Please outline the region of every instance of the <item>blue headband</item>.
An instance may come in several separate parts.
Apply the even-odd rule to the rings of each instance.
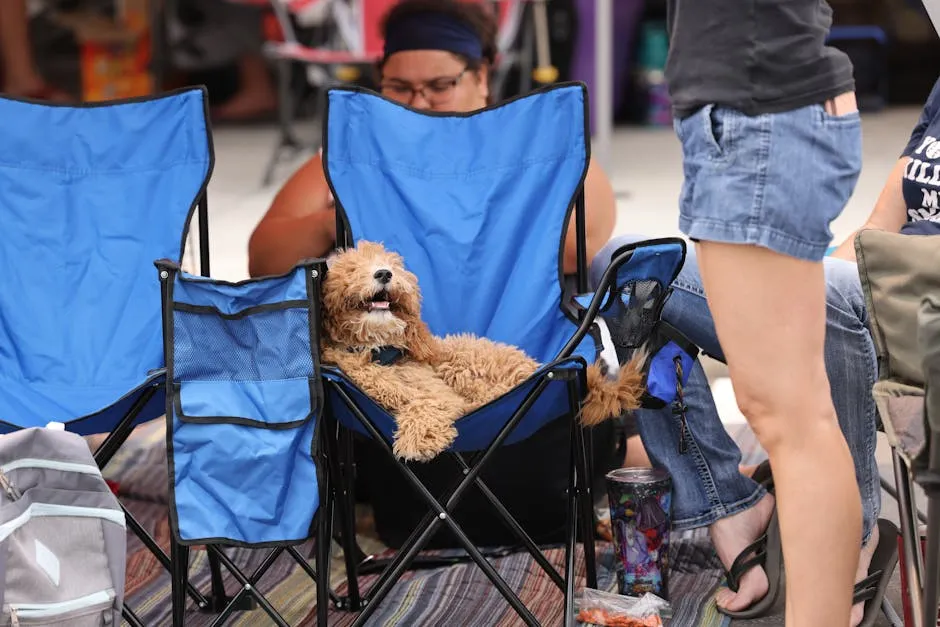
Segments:
[[[470,24],[441,13],[426,12],[403,16],[387,24],[384,48],[384,57],[387,58],[394,53],[409,50],[442,50],[462,55],[470,59],[479,60],[483,58],[482,42]]]

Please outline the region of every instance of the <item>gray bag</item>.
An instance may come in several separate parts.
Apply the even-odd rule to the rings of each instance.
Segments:
[[[123,604],[126,551],[125,516],[116,498],[103,478],[85,441],[78,435],[51,428],[32,428],[0,436],[0,602],[2,606],[0,626],[25,626],[97,627],[120,624]]]

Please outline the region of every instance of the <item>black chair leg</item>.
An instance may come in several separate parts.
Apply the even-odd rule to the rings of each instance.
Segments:
[[[320,475],[320,507],[317,513],[316,550],[317,590],[317,627],[326,627],[328,623],[330,596],[330,558],[332,538],[332,503],[333,499],[328,468],[324,468]]]
[[[349,431],[340,427],[338,442],[334,441],[336,454],[332,457],[338,462],[333,466],[336,479],[335,490],[341,535],[347,579],[347,595],[345,600],[346,610],[357,611],[361,608],[362,602],[358,579],[359,548],[356,540],[355,521],[355,505],[354,484],[355,480],[353,443]]]
[[[940,593],[940,544],[940,494],[927,494],[928,507],[928,517],[926,551],[926,563],[923,596],[923,626],[931,627],[937,624],[938,606],[938,593]]]
[[[927,513],[928,517],[926,538],[923,598],[923,627],[932,627],[937,624],[938,608],[938,596],[940,596],[940,486],[936,482],[937,472],[940,467],[940,433],[931,432],[929,436],[929,461],[926,476],[927,480],[923,482],[927,500]]]
[[[215,553],[209,551],[207,555],[210,571],[210,584],[211,588],[210,611],[214,613],[221,612],[226,606],[229,600],[225,589],[221,567],[218,557]]]
[[[597,573],[594,528],[592,488],[592,481],[585,443],[585,429],[579,425],[575,427],[576,440],[575,445],[577,455],[578,491],[577,497],[580,505],[581,521],[581,531],[584,548],[584,554],[586,574],[586,588],[597,589]]]
[[[126,604],[122,609],[122,616],[125,621],[132,627],[145,627],[142,621],[133,610],[131,610]]]
[[[575,569],[577,544],[577,527],[578,513],[575,472],[574,464],[572,459],[568,490],[567,535],[565,550],[565,612],[564,623],[565,627],[573,627],[575,582],[576,573]]]
[[[577,443],[579,439],[577,434],[580,429],[576,422],[577,413],[573,411],[572,416],[571,435],[569,457],[569,469],[567,525],[567,536],[565,548],[565,599],[564,622],[565,627],[574,627],[574,600],[576,572],[575,568],[576,562],[577,538],[579,513],[578,498],[579,489],[578,482],[578,460]],[[569,398],[577,398],[569,388]]]
[[[171,558],[171,587],[172,621],[173,627],[184,627],[186,603],[186,587],[188,582],[189,548],[178,543],[175,538],[171,536],[171,544],[170,548]]]
[[[902,547],[908,587],[908,602],[911,608],[922,608],[922,578],[923,572],[918,525],[914,514],[917,510],[914,500],[911,478],[907,465],[894,448],[892,448],[892,457],[895,478],[898,494],[897,500],[902,538]],[[919,616],[915,616],[914,627],[922,627]]]

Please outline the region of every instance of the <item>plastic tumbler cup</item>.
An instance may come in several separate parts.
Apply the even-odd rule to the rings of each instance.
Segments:
[[[620,595],[639,596],[649,592],[667,599],[667,573],[669,565],[669,540],[671,524],[672,486],[671,476],[664,470],[645,468],[622,468],[606,474],[613,538],[619,560],[618,569],[618,586]]]

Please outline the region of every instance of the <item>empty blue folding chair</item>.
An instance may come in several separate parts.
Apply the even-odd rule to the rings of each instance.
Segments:
[[[659,323],[659,314],[684,258],[685,244],[679,239],[659,240],[622,248],[608,268],[595,296],[587,295],[583,184],[589,160],[586,90],[581,84],[562,84],[470,114],[423,113],[359,89],[334,89],[328,93],[323,156],[328,180],[336,200],[338,245],[345,248],[361,240],[378,241],[403,256],[406,266],[417,275],[423,298],[422,317],[436,335],[467,332],[520,347],[545,366],[510,393],[457,421],[458,436],[448,454],[461,477],[446,494],[431,495],[405,463],[396,464],[430,509],[427,515],[364,598],[358,590],[351,511],[349,462],[330,465],[343,473],[333,478],[349,578],[345,607],[362,610],[355,624],[364,624],[434,532],[446,525],[527,625],[538,621],[468,538],[451,514],[470,486],[478,486],[525,547],[565,594],[567,624],[573,620],[575,542],[579,526],[585,542],[588,586],[596,586],[590,481],[584,430],[575,419],[586,391],[585,366],[597,360],[602,336],[611,336],[622,360],[644,343],[654,352],[648,404],[673,403],[696,352],[679,336],[669,336]],[[572,420],[565,575],[559,574],[517,522],[480,480],[480,472],[497,447],[526,439],[559,418]],[[389,456],[396,421],[337,369],[324,364],[327,420],[343,426],[324,430],[330,451],[350,429],[376,441]],[[570,281],[562,275],[560,252],[572,211],[579,243],[578,274]],[[596,323],[601,316],[609,334]]]
[[[80,435],[110,434],[94,454],[102,469],[137,425],[164,414],[164,379],[159,286],[152,279],[152,262],[159,258],[181,259],[188,220],[199,206],[203,270],[208,271],[205,192],[214,162],[207,116],[207,95],[203,89],[186,89],[156,98],[74,106],[62,106],[0,98],[0,257],[0,433],[57,422]],[[127,524],[167,567],[168,557],[128,513]],[[124,615],[136,625],[140,622],[129,610]],[[207,601],[192,588],[191,592],[201,604]]]
[[[319,577],[295,547],[314,535],[314,516],[319,512],[319,527],[325,531],[326,509],[319,507],[328,484],[322,476],[318,433],[323,397],[318,361],[319,285],[325,266],[319,261],[302,262],[286,275],[232,283],[188,275],[170,260],[157,262],[163,293],[164,329],[168,391],[166,402],[171,531],[181,547],[174,557],[173,588],[174,625],[183,626],[188,546],[205,544],[243,587],[222,610],[212,625],[220,625],[251,596],[279,626],[290,625],[256,588],[259,581],[282,552],[288,552],[319,584],[320,598],[328,598],[328,577]],[[219,546],[274,547],[253,573],[245,576]],[[330,542],[317,542],[317,572],[327,572]],[[328,603],[319,603],[319,622],[325,626]]]

